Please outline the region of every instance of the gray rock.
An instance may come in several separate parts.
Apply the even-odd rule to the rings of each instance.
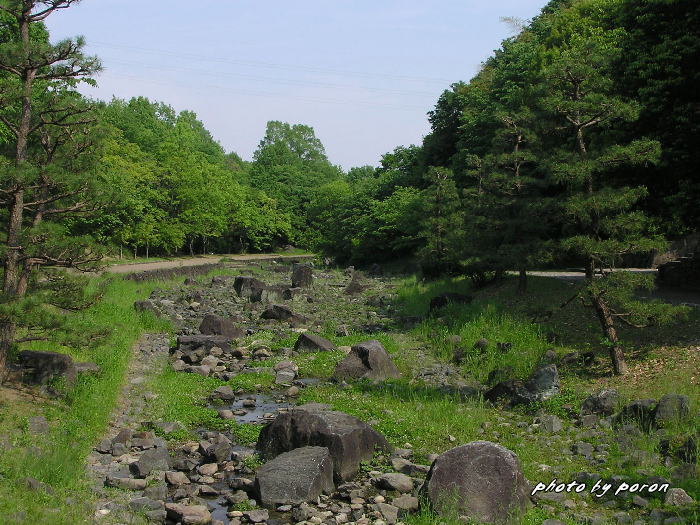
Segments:
[[[131,464],[132,473],[140,478],[144,478],[150,474],[153,470],[166,471],[170,469],[171,459],[166,448],[152,448],[143,452],[135,463]]]
[[[145,479],[136,479],[127,477],[111,476],[107,476],[105,483],[106,486],[118,488],[126,490],[132,490],[136,491],[145,490],[147,483]]]
[[[77,374],[73,360],[70,356],[61,353],[23,350],[19,354],[19,362],[22,368],[22,380],[29,383],[45,385],[57,378],[63,378],[69,385],[75,381]]]
[[[209,461],[219,463],[226,461],[230,458],[233,449],[231,441],[224,435],[219,433],[214,437],[200,442],[200,453]]]
[[[256,470],[255,491],[261,503],[265,506],[272,507],[285,504],[297,504],[314,501],[323,493],[329,494],[334,490],[333,477],[333,462],[328,448],[312,446],[302,447],[280,454]]]
[[[382,475],[374,481],[379,489],[394,490],[403,493],[410,493],[413,489],[413,480],[407,475],[399,473],[388,473]]]
[[[269,512],[264,509],[255,509],[257,510],[244,511],[243,515],[249,522],[254,523],[259,523],[266,522],[269,518]]]
[[[161,482],[154,485],[148,486],[144,491],[144,496],[154,500],[166,500],[168,492],[167,485]]]
[[[313,286],[313,271],[312,267],[308,264],[295,264],[293,268],[291,278],[292,288],[307,288]]]
[[[165,473],[165,479],[168,484],[177,487],[191,483],[190,479],[182,472],[176,471],[169,471]]]
[[[451,449],[439,456],[434,462],[423,486],[423,492],[433,509],[440,513],[455,511],[471,520],[489,523],[518,523],[529,501],[529,490],[517,457],[509,450],[497,444],[485,441],[477,441]]]
[[[209,525],[212,520],[211,514],[205,505],[185,505],[174,503],[166,503],[165,506],[168,518],[177,522],[180,522],[184,525]]]
[[[264,282],[250,276],[236,276],[234,283],[234,289],[239,296],[240,297],[249,298],[259,290],[263,289],[267,286]]]
[[[261,319],[271,319],[283,321],[288,321],[294,324],[302,324],[309,321],[304,316],[294,313],[290,308],[285,305],[271,304],[265,309],[261,315]]]
[[[393,525],[396,524],[399,518],[399,508],[389,504],[384,503],[376,504],[376,508],[389,525]]]
[[[664,500],[664,504],[672,506],[681,506],[690,505],[694,503],[694,499],[687,494],[684,489],[678,488],[670,488],[666,493]]]
[[[334,349],[335,345],[330,341],[320,336],[306,332],[301,334],[300,334],[294,346],[294,350],[298,352],[305,351],[329,351]]]
[[[654,420],[656,426],[663,427],[676,421],[682,421],[687,419],[690,414],[690,404],[689,399],[686,395],[672,394],[666,394],[660,399],[655,411]]]
[[[208,351],[217,346],[226,352],[230,352],[231,348],[230,341],[228,337],[220,335],[182,335],[177,338],[177,350],[184,353],[194,351],[201,347]]]
[[[295,378],[296,374],[292,368],[288,368],[280,370],[276,373],[275,384],[290,385]]]
[[[234,325],[233,322],[220,316],[213,314],[207,314],[202,321],[199,327],[200,332],[205,335],[215,335],[224,336],[230,339],[236,339],[246,337],[246,330]]]
[[[129,507],[133,510],[137,512],[144,512],[152,510],[156,510],[164,507],[163,501],[157,501],[147,497],[138,497],[130,500]]]
[[[226,401],[230,401],[235,399],[235,394],[232,389],[230,385],[225,385],[216,388],[210,395],[210,399],[218,399]]]
[[[419,465],[415,464],[410,461],[400,457],[396,457],[391,460],[392,466],[396,471],[409,476],[413,476],[419,474],[427,474],[429,471],[429,466],[423,465]]]
[[[416,497],[406,494],[404,494],[392,500],[392,504],[397,507],[401,510],[408,512],[416,512],[419,508],[419,501]]]
[[[620,397],[617,391],[613,389],[604,389],[590,396],[583,401],[581,409],[581,416],[590,415],[609,416],[616,412],[617,410]]]
[[[379,341],[372,340],[352,346],[351,351],[346,358],[337,365],[332,378],[337,381],[360,379],[365,378],[375,380],[381,380],[400,377],[400,373],[392,361],[390,357]]]
[[[134,309],[139,312],[150,312],[157,316],[160,316],[160,312],[152,301],[148,300],[140,300],[133,303]]]
[[[572,446],[572,450],[575,454],[584,456],[585,457],[591,457],[594,451],[594,448],[592,444],[585,442],[577,442]]]
[[[522,398],[520,402],[536,402],[546,400],[552,398],[560,392],[560,385],[558,373],[556,365],[552,364],[548,364],[540,367],[536,370],[524,385],[524,391],[518,394]]]
[[[557,433],[561,431],[563,427],[562,421],[558,417],[554,415],[547,415],[539,417],[539,421],[542,429],[549,433]]]
[[[384,437],[365,423],[345,413],[327,410],[327,406],[316,404],[307,404],[279,415],[262,429],[256,447],[266,459],[271,459],[284,452],[305,446],[327,447],[333,459],[335,480],[349,480],[358,472],[360,462],[371,460],[376,449],[390,452],[390,446]]]

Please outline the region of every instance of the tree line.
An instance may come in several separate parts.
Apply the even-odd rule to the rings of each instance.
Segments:
[[[92,84],[101,67],[98,58],[84,55],[82,38],[51,43],[43,20],[77,0],[0,0],[0,191],[2,228],[0,250],[4,268],[0,321],[0,370],[9,351],[18,341],[39,338],[60,321],[60,309],[80,308],[91,301],[74,277],[54,271],[59,267],[94,268],[105,253],[162,254],[271,250],[289,243],[323,253],[342,263],[364,264],[407,258],[419,260],[423,276],[468,275],[478,287],[512,270],[519,273],[519,292],[527,292],[527,270],[547,265],[581,265],[588,280],[579,297],[596,311],[617,372],[624,373],[626,364],[614,327],[620,322],[639,326],[668,319],[675,312],[661,305],[640,304],[633,298],[633,289],[652,284],[646,277],[608,271],[664,247],[666,238],[697,230],[700,184],[694,170],[699,163],[697,78],[700,43],[700,7],[692,0],[553,0],[516,35],[504,41],[473,79],[448,86],[428,116],[431,130],[420,145],[400,146],[382,156],[378,167],[363,166],[344,171],[330,162],[311,126],[270,121],[251,162],[224,151],[193,113],[143,98],[96,102],[79,95],[80,83]]]

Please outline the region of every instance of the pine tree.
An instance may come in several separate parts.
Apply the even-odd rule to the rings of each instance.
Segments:
[[[44,302],[70,309],[67,299],[78,288],[65,285],[69,278],[56,276],[37,282],[36,270],[45,266],[89,269],[99,258],[89,239],[72,236],[64,223],[57,222],[57,218],[90,210],[92,205],[88,197],[91,179],[84,176],[89,150],[93,147],[90,108],[74,89],[81,82],[91,82],[88,77],[100,69],[98,59],[82,55],[83,42],[81,38],[50,44],[42,22],[52,14],[75,4],[77,0],[12,0],[0,3],[5,38],[0,45],[0,121],[9,132],[10,138],[0,157],[0,198],[8,211],[2,215],[4,234],[1,240],[0,253],[4,267],[0,321],[0,381],[4,374],[8,353],[16,339],[18,325],[32,328],[46,326],[42,319],[48,311],[39,312],[37,308]],[[32,284],[45,289],[53,283],[57,286],[30,299],[27,295]],[[24,335],[28,340],[38,336],[30,333]]]
[[[558,143],[552,150],[550,173],[554,183],[567,188],[559,200],[564,221],[560,246],[564,252],[574,255],[585,264],[586,284],[580,296],[585,304],[593,308],[599,321],[616,374],[625,374],[628,368],[616,328],[618,320],[637,327],[668,318],[674,312],[667,305],[642,303],[633,299],[635,288],[653,286],[650,276],[613,271],[627,255],[644,253],[663,248],[664,240],[654,233],[649,220],[634,206],[647,194],[644,186],[628,187],[616,184],[610,177],[610,169],[619,166],[638,166],[656,161],[661,148],[657,142],[641,138],[626,144],[615,144],[613,132],[617,123],[633,121],[637,116],[639,107],[632,101],[624,100],[613,91],[611,67],[621,52],[622,34],[620,30],[605,30],[592,24],[591,19],[577,18],[573,12],[566,12],[555,23],[563,24],[553,34],[565,35],[564,40],[549,49],[544,74],[544,91],[547,95],[542,102],[543,109],[553,117],[549,131],[550,145]]]

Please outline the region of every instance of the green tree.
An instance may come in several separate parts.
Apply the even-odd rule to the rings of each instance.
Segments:
[[[328,161],[321,141],[316,137],[313,128],[301,124],[293,125],[277,121],[272,121],[267,124],[266,132],[254,155],[254,159],[248,173],[248,181],[253,188],[261,190],[276,201],[278,206],[289,214],[292,221],[294,241],[309,246],[312,238],[308,235],[307,209],[314,189],[326,183],[341,177],[343,172]]]
[[[58,221],[59,217],[90,210],[90,179],[86,162],[92,144],[90,108],[74,90],[80,82],[92,83],[89,77],[100,69],[98,59],[82,55],[83,39],[67,40],[51,45],[42,22],[55,12],[77,2],[70,0],[6,0],[0,4],[4,37],[0,45],[0,71],[5,72],[0,79],[0,120],[11,135],[0,159],[0,198],[7,207],[2,216],[4,233],[0,250],[4,268],[0,322],[0,377],[4,374],[7,355],[15,341],[18,325],[34,326],[42,315],[38,312],[41,301],[30,301],[27,296],[33,284],[38,284],[34,277],[39,268],[46,265],[85,268],[100,259],[89,239],[70,236],[70,231]]]
[[[567,189],[560,198],[563,220],[561,247],[584,262],[586,273],[586,285],[582,297],[595,311],[608,346],[615,374],[625,374],[627,370],[623,349],[616,331],[617,321],[638,325],[667,318],[672,310],[660,304],[651,307],[633,300],[632,293],[636,286],[653,286],[646,276],[635,276],[628,272],[612,272],[625,255],[652,251],[663,247],[664,240],[654,233],[648,220],[635,206],[646,194],[646,188],[616,185],[609,177],[610,169],[619,165],[640,166],[657,161],[660,149],[658,142],[641,138],[625,144],[616,143],[614,132],[619,123],[635,121],[640,109],[635,102],[623,99],[615,90],[612,78],[614,64],[623,51],[624,33],[621,29],[606,30],[596,24],[591,12],[610,3],[602,0],[598,2],[587,2],[558,14],[553,23],[544,72],[544,90],[548,95],[542,99],[543,108],[553,116],[552,126],[564,132],[564,141],[552,153],[553,162],[549,168],[554,181]],[[600,278],[595,277],[596,271],[604,275]]]

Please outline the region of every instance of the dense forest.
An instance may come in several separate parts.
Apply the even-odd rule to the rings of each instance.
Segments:
[[[251,163],[244,161],[234,152],[226,153],[191,111],[178,113],[165,103],[140,98],[94,103],[77,94],[74,76],[62,86],[61,97],[82,106],[87,136],[80,167],[94,182],[93,212],[61,223],[73,234],[90,235],[114,252],[128,250],[136,255],[267,250],[289,244],[326,253],[341,262],[366,263],[417,255],[428,274],[532,267],[597,251],[605,259],[640,249],[650,251],[662,236],[680,237],[697,227],[700,186],[693,170],[697,163],[697,113],[698,6],[691,1],[556,0],[498,49],[471,81],[455,83],[444,91],[429,115],[431,130],[421,145],[401,146],[381,157],[379,167],[361,166],[345,172],[331,163],[311,126],[270,122]],[[1,135],[6,163],[15,157],[11,92],[5,90]],[[40,132],[30,133],[30,155],[42,157]],[[50,163],[58,165],[71,155],[63,144]],[[33,40],[48,46],[48,33],[36,29]],[[46,90],[60,79],[52,78],[33,89]],[[636,247],[610,246],[613,239],[626,245],[632,238]],[[605,248],[589,245],[597,240],[611,240]],[[13,38],[6,22],[4,40]],[[13,74],[5,68],[5,86]]]
[[[45,12],[2,10],[0,62],[0,185],[5,299],[25,296],[38,266],[90,268],[106,254],[152,255],[185,253],[269,251],[289,244],[322,253],[345,265],[401,260],[417,260],[424,276],[467,275],[479,286],[510,271],[519,271],[522,291],[526,290],[526,270],[550,265],[584,265],[588,277],[607,268],[647,261],[651,253],[663,251],[667,240],[696,231],[698,223],[698,81],[700,6],[691,0],[554,0],[495,51],[473,79],[448,86],[428,116],[432,129],[420,145],[400,146],[382,156],[378,167],[360,166],[346,172],[331,163],[311,126],[270,121],[251,162],[244,161],[234,152],[226,153],[191,111],[176,112],[168,104],[140,98],[94,103],[78,93],[80,83],[92,84],[101,67],[98,58],[85,56],[81,39],[51,43],[42,20],[57,7],[48,2]],[[646,322],[658,315],[647,310],[634,315],[628,292],[649,282],[614,282],[611,278],[590,293],[605,328],[614,316],[630,322]],[[607,309],[616,300],[625,307]]]

